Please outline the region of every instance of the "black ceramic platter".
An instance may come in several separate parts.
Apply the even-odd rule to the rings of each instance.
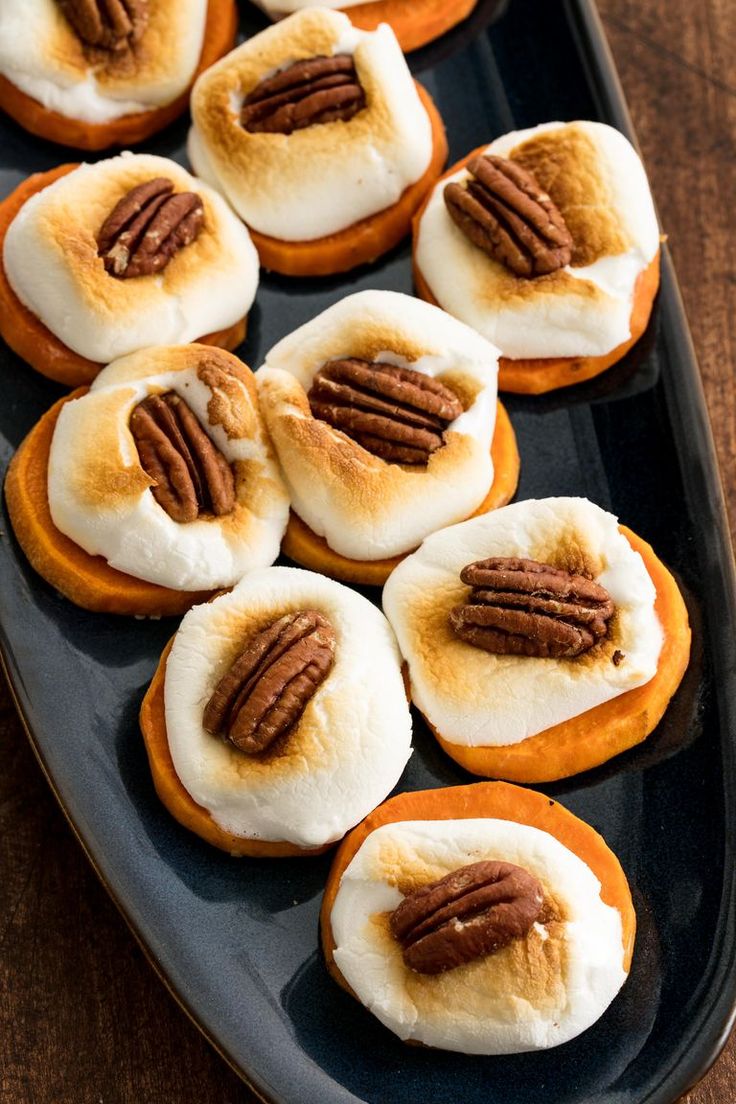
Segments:
[[[620,857],[632,887],[640,924],[633,967],[624,989],[600,1021],[580,1038],[548,1052],[498,1058],[472,1058],[403,1045],[329,979],[318,950],[317,912],[330,859],[233,861],[175,824],[154,794],[136,718],[143,694],[175,622],[130,620],[86,613],[63,599],[30,571],[5,521],[0,545],[0,620],[3,657],[31,740],[47,776],[93,864],[172,992],[224,1056],[265,1099],[283,1104],[452,1104],[671,1104],[701,1075],[717,1054],[733,1019],[736,952],[734,877],[736,610],[731,547],[701,387],[672,268],[665,250],[662,287],[648,332],[624,361],[596,381],[543,398],[506,398],[523,456],[519,498],[584,494],[649,540],[678,576],[690,608],[695,643],[690,670],[657,731],[641,746],[593,772],[543,789],[597,828]],[[451,161],[501,133],[552,119],[599,118],[633,135],[617,81],[591,0],[482,0],[473,16],[454,32],[409,59],[445,117]],[[299,281],[263,276],[242,357],[255,368],[278,339],[350,291],[373,287],[412,292],[407,242],[384,261],[343,278]],[[62,391],[1,348],[0,458],[4,469],[22,437]],[[75,157],[0,121],[0,194],[5,195],[27,174]],[[470,778],[446,758],[417,719],[414,754],[400,786],[413,789],[468,782]],[[185,120],[144,147],[184,161]],[[243,33],[260,29],[265,20],[243,3]]]

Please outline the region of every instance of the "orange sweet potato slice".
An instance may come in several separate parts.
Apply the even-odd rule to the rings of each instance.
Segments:
[[[410,553],[373,561],[354,560],[337,553],[300,518],[292,510],[282,546],[283,553],[301,565],[347,583],[382,586],[398,563]],[[494,481],[485,499],[471,516],[483,514],[507,504],[513,497],[518,483],[520,460],[514,432],[510,419],[500,401],[497,405],[497,419],[491,450],[494,467]]]
[[[409,820],[443,820],[477,818],[495,818],[533,826],[552,835],[586,864],[601,883],[601,898],[608,905],[617,909],[621,917],[623,965],[627,973],[630,967],[636,930],[636,917],[626,877],[617,858],[597,832],[558,803],[539,792],[501,782],[483,782],[468,785],[402,793],[382,804],[345,837],[336,854],[326,884],[320,919],[322,945],[327,966],[334,979],[349,992],[353,993],[334,961],[335,944],[331,924],[332,911],[343,874],[362,844],[373,831],[386,824]]]
[[[289,276],[307,276],[328,275],[346,271],[359,265],[372,262],[398,244],[410,232],[412,217],[427,193],[435,182],[447,157],[448,148],[443,122],[430,96],[418,82],[416,86],[423,105],[429,116],[432,128],[433,150],[429,166],[421,178],[405,189],[395,204],[336,233],[316,239],[300,242],[291,242],[267,236],[249,228],[262,265],[267,269]]]
[[[171,103],[148,111],[133,113],[105,123],[92,123],[73,119],[45,107],[39,102],[22,91],[5,77],[0,75],[0,106],[25,129],[35,135],[73,148],[87,150],[101,150],[112,146],[127,147],[137,144],[164,128],[186,110],[191,87],[199,74],[232,49],[235,43],[238,16],[235,0],[209,0],[201,54],[197,68],[187,89]]]
[[[207,842],[234,856],[268,857],[272,858],[322,854],[333,844],[314,849],[306,850],[286,841],[272,841],[244,838],[226,831],[215,822],[208,810],[196,803],[178,778],[170,752],[166,729],[164,695],[166,664],[173,640],[166,647],[142,704],[140,714],[140,723],[156,791],[160,799],[175,819],[186,828],[194,832]]]
[[[644,740],[660,721],[688,666],[691,636],[686,606],[675,580],[647,542],[622,525],[621,530],[635,551],[639,552],[656,589],[655,609],[664,631],[664,642],[656,673],[649,682],[516,744],[491,747],[468,747],[448,742],[430,725],[442,748],[458,763],[473,774],[519,782],[546,782],[568,777],[596,767]]]
[[[641,337],[648,324],[654,300],[659,286],[660,266],[660,254],[659,249],[648,266],[640,273],[635,284],[630,324],[630,338],[602,356],[513,359],[502,356],[499,360],[499,389],[506,392],[530,394],[540,394],[586,381],[599,375],[621,359]],[[419,222],[430,197],[429,193],[413,219],[414,245],[413,250],[414,256],[413,267],[415,287],[420,297],[436,306],[440,305],[417,262],[416,249]],[[485,151],[484,146],[476,149],[447,170],[439,180],[443,180],[463,168],[471,160]]]
[[[354,26],[366,31],[373,31],[382,23],[388,23],[392,28],[403,51],[408,52],[418,48],[436,39],[466,18],[477,4],[476,0],[409,0],[375,0],[344,9]]]
[[[64,403],[85,395],[87,388],[81,388],[58,402],[44,415],[24,440],[12,460],[6,477],[5,492],[11,522],[17,539],[33,568],[50,584],[77,605],[94,611],[132,615],[163,616],[181,614],[194,604],[210,597],[212,592],[184,592],[137,579],[110,566],[103,557],[91,555],[57,529],[52,521],[48,498],[48,461],[55,426]]]
[[[8,227],[27,199],[77,168],[79,164],[65,164],[47,172],[34,174],[21,183],[10,195],[0,202],[0,334],[13,351],[40,373],[66,386],[75,387],[90,383],[104,366],[75,353],[48,329],[35,314],[18,299],[10,285],[2,263],[3,244]],[[198,343],[211,345],[234,351],[246,336],[246,318],[228,328],[197,339]]]

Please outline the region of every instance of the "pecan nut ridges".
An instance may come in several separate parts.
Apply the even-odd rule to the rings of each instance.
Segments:
[[[154,482],[151,489],[155,499],[173,520],[182,523],[194,521],[203,513],[225,516],[235,507],[235,486],[232,468],[200,424],[196,416],[181,397],[173,391],[149,397],[135,407],[130,417],[130,429],[137,447],[141,465]]]
[[[263,752],[297,723],[310,700],[330,672],[334,663],[336,640],[334,631],[329,621],[317,611],[305,610],[285,615],[255,635],[216,687],[204,711],[203,724],[206,731],[214,735],[226,735],[239,750],[252,754]]]
[[[169,179],[159,177],[134,187],[118,202],[103,224],[97,236],[98,251],[107,272],[118,278],[129,278],[162,272],[175,254],[196,239],[204,223],[204,209],[201,197],[193,192],[174,192],[174,185]]]
[[[508,862],[482,861],[467,865],[428,885],[424,886],[407,896],[390,916],[390,930],[401,946],[405,963],[419,973],[436,974],[496,952],[514,940],[524,937],[540,914],[543,902],[543,889],[538,879],[522,868]]]
[[[247,131],[288,134],[305,127],[339,120],[348,121],[366,105],[365,94],[358,77],[352,55],[335,55],[330,57],[320,56],[295,62],[268,78],[261,80],[244,100],[241,112],[241,123]]]
[[[127,50],[138,42],[145,28],[148,18],[148,0],[56,0],[79,38],[88,45],[115,52]]]
[[[438,380],[410,368],[352,358],[330,361],[315,376],[307,397],[313,415],[345,433],[373,455],[393,463],[426,465],[432,453],[442,446],[444,432],[450,423],[462,414],[463,406],[456,394]]]
[[[491,653],[541,657],[573,658],[589,650],[605,636],[615,607],[606,589],[589,578],[531,560],[515,558],[492,558],[470,564],[461,571],[461,580],[473,588],[466,603],[453,609],[450,614],[450,624],[456,634],[464,640]]]
[[[452,182],[444,188],[445,204],[453,220],[470,240],[490,256],[519,276],[530,277],[552,273],[570,262],[572,253],[572,237],[559,210],[531,173],[512,161],[492,154],[474,158],[468,165],[472,177],[465,183]]]

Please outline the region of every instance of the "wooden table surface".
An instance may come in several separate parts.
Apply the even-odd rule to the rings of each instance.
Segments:
[[[59,811],[34,760],[4,685],[0,690],[0,954],[0,1099],[6,1104],[185,1104],[196,1101],[249,1104],[256,1099],[213,1051],[164,990],[93,873]],[[705,384],[735,538],[736,534],[736,355],[733,320],[736,315],[736,273],[733,210],[736,184],[736,4],[730,0],[598,0],[631,110],[665,229],[668,233]],[[689,1104],[731,1104],[736,1098],[736,1040],[733,1036],[722,1056],[704,1080],[683,1099]]]

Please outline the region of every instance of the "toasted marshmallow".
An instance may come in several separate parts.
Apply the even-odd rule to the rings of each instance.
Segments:
[[[648,682],[656,672],[664,635],[654,608],[656,591],[642,559],[619,530],[616,517],[583,498],[550,498],[517,503],[436,533],[393,571],[384,588],[383,605],[409,666],[413,700],[437,732],[450,743],[473,747],[512,745]],[[492,557],[516,557],[530,559],[591,577],[606,588],[616,607],[606,637],[596,647],[572,660],[491,654],[458,638],[449,625],[450,610],[466,601],[470,590],[460,579],[460,571],[469,563]]]
[[[495,423],[497,384],[497,350],[474,332],[440,310],[414,298],[396,292],[369,290],[346,297],[279,342],[269,353],[257,376],[262,409],[291,493],[293,510],[338,553],[366,562],[412,550],[429,532],[468,516],[483,501],[494,479],[490,449]],[[445,445],[432,454],[426,467],[412,469],[377,458],[341,432],[312,416],[306,396],[316,372],[329,360],[353,357],[405,366],[442,380],[460,396],[466,408],[445,432]]]
[[[63,405],[55,430],[49,458],[48,491],[53,525],[90,554],[103,556],[111,566],[138,578],[186,592],[233,586],[246,572],[272,564],[277,556],[288,518],[288,499],[255,400],[255,391],[247,369],[233,355],[211,346],[153,347],[117,361],[101,372],[86,395]],[[236,503],[233,512],[221,517],[207,516],[185,524],[175,522],[149,491],[153,482],[141,466],[129,423],[132,411],[146,396],[171,390],[181,396],[234,470]]]
[[[262,234],[289,241],[307,241],[335,233],[393,205],[407,187],[417,181],[428,168],[432,153],[431,125],[394,34],[387,24],[370,33],[352,27],[347,15],[318,8],[301,11],[247,41],[201,75],[194,86],[191,103],[193,122],[187,151],[197,174],[221,191],[247,224]],[[300,59],[350,53],[366,96],[366,106],[348,121],[338,120],[297,130],[291,134],[249,133],[240,123],[241,103],[261,79]]]
[[[621,133],[602,123],[583,121],[565,124],[548,123],[499,137],[483,151],[514,160],[533,173],[541,186],[547,190],[564,217],[573,238],[573,263],[551,274],[531,279],[515,275],[472,243],[452,220],[444,202],[444,188],[449,183],[470,178],[466,168],[442,180],[433,192],[416,231],[416,263],[439,304],[495,343],[506,357],[517,359],[605,355],[630,337],[630,321],[636,281],[655,256],[659,247],[659,230],[645,171],[635,150]]]
[[[105,363],[151,345],[185,343],[227,328],[245,317],[253,301],[258,281],[258,257],[247,231],[219,195],[168,158],[126,153],[93,165],[84,164],[27,200],[11,223],[5,237],[3,263],[9,283],[19,299],[71,350],[91,360]],[[190,191],[201,195],[204,207],[204,224],[196,240],[180,250],[159,274],[120,280],[106,272],[95,238],[114,206],[131,188],[157,177],[171,179],[177,192]]]
[[[196,802],[208,810],[217,824],[226,831],[250,839],[292,842],[303,848],[315,848],[338,839],[382,801],[397,782],[411,753],[411,720],[401,673],[401,660],[391,628],[379,610],[354,591],[315,573],[280,567],[255,572],[242,580],[232,592],[191,610],[182,621],[166,665],[165,710],[168,742],[177,776]],[[311,699],[277,755],[251,756],[203,730],[203,708],[249,638],[286,613],[315,609],[328,617],[336,636],[335,666]]]
[[[147,111],[169,104],[185,91],[194,75],[202,51],[208,0],[159,0],[150,6],[148,23],[135,50],[117,54],[85,47],[63,14],[56,0],[3,0],[0,10],[0,73],[23,92],[50,110],[76,120],[101,124],[128,114]]]
[[[504,1054],[548,1048],[566,1042],[593,1024],[603,1013],[625,981],[621,917],[617,910],[601,901],[600,882],[584,862],[550,834],[534,827],[490,818],[431,821],[402,821],[381,826],[368,836],[343,874],[331,915],[335,962],[353,991],[378,1019],[402,1039],[469,1054]],[[415,973],[403,961],[400,945],[390,933],[389,916],[405,895],[461,867],[482,860],[508,861],[524,868],[542,882],[548,922],[536,922],[526,936],[492,954],[434,976]]]

